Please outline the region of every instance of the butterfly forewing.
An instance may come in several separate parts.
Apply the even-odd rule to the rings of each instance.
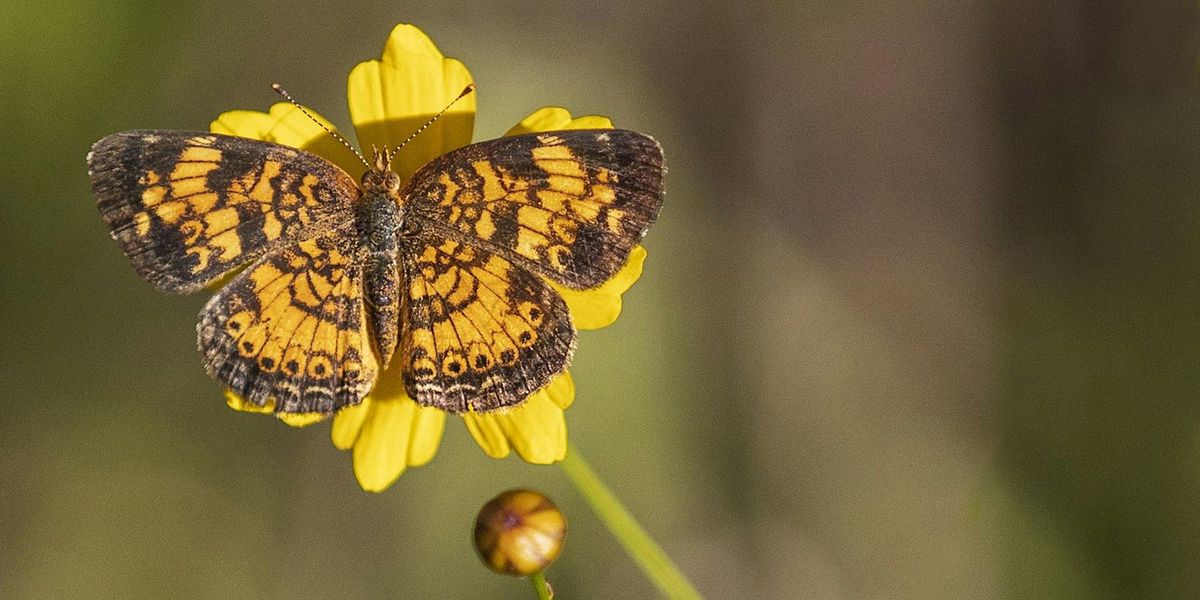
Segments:
[[[88,157],[89,171],[100,214],[138,274],[166,292],[182,293],[196,290],[223,274],[270,251],[322,233],[351,218],[352,205],[359,195],[357,184],[338,167],[314,155],[282,145],[217,134],[170,131],[129,131],[107,136],[96,143]]]
[[[661,146],[650,137],[627,130],[568,130],[508,137],[474,144],[447,153],[417,171],[404,193],[407,218],[423,228],[498,254],[513,263],[573,289],[596,287],[616,273],[658,214],[663,199]]]

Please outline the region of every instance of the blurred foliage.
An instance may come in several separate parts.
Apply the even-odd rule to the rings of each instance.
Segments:
[[[228,410],[193,350],[194,320],[204,297],[163,297],[133,274],[94,213],[83,158],[93,140],[130,128],[202,129],[224,109],[269,107],[274,80],[344,127],[345,74],[358,61],[376,56],[395,22],[419,23],[447,54],[464,60],[480,85],[476,138],[495,137],[535,107],[559,103],[577,114],[601,113],[662,140],[670,169],[666,209],[647,241],[647,267],[616,326],[582,335],[574,370],[579,398],[567,414],[573,440],[702,590],[711,598],[1167,598],[1200,596],[1200,376],[1200,260],[1198,32],[1200,9],[1194,2],[732,3],[439,3],[424,8],[377,2],[154,3],[9,0],[0,9],[0,160],[0,333],[0,598],[529,597],[526,583],[492,575],[475,560],[469,537],[476,508],[501,490],[528,485],[554,496],[572,524],[563,555],[547,574],[561,598],[651,597],[653,592],[556,469],[486,458],[454,422],[436,459],[379,496],[358,490],[347,457],[329,444],[327,425],[298,430]]]

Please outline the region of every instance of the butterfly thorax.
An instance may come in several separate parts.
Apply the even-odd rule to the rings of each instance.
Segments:
[[[365,297],[378,353],[383,365],[389,359],[397,344],[398,339],[400,286],[398,268],[399,232],[403,222],[404,212],[400,197],[400,177],[387,169],[386,163],[377,160],[377,166],[362,177],[363,194],[356,209],[355,226],[362,242]]]
[[[363,195],[356,211],[356,224],[359,235],[370,254],[395,258],[398,249],[397,234],[403,222],[403,209],[400,199],[400,177],[390,171],[370,170],[362,178]]]

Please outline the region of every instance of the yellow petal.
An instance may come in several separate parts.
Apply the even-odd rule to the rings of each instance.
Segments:
[[[553,402],[560,408],[565,410],[572,404],[575,396],[575,390],[572,377],[570,375],[569,371],[565,371],[541,390],[546,393],[552,402]]]
[[[329,415],[322,413],[276,413],[276,417],[282,422],[292,427],[303,427],[317,423],[326,419]]]
[[[261,406],[248,402],[243,398],[232,391],[226,390],[226,403],[228,407],[243,413],[249,413],[270,414],[275,412],[275,402],[269,402]]]
[[[634,247],[626,263],[615,275],[600,286],[589,290],[575,290],[547,281],[564,298],[571,313],[573,322],[577,329],[585,330],[602,328],[612,324],[619,316],[622,304],[621,296],[640,278],[646,254],[645,248],[639,245]]]
[[[349,111],[361,146],[368,151],[372,145],[382,148],[396,146],[455,99],[473,79],[462,62],[444,57],[427,35],[415,26],[402,24],[394,28],[386,43],[381,59],[361,63],[352,70],[348,80]],[[470,143],[473,132],[476,99],[473,93],[458,101],[436,122],[407,144],[394,159],[392,169],[406,180],[422,165],[448,151]]]
[[[570,112],[561,107],[550,106],[538,109],[523,119],[504,135],[508,136],[547,131],[577,129],[613,129],[612,121],[606,117],[594,115],[576,118],[572,118]]]
[[[351,150],[337,140],[295,106],[285,101],[272,106],[268,113],[246,110],[236,110],[223,113],[209,125],[211,132],[283,144],[311,152],[336,164],[356,179],[360,179],[365,167]],[[310,113],[331,131],[336,131],[333,124],[309,108]]]
[[[226,390],[224,394],[227,405],[235,410],[252,413],[265,414],[270,414],[274,413],[274,401],[270,401],[266,404],[261,406],[248,402],[232,391]],[[304,427],[324,420],[329,415],[322,413],[275,413],[276,417],[282,422],[293,427]]]
[[[444,429],[446,413],[440,410],[428,407],[419,407],[413,420],[408,453],[408,466],[421,466],[428,463],[435,455],[440,443]]]
[[[573,383],[568,373],[564,373],[544,388],[534,393],[517,407],[506,412],[486,413],[466,413],[462,417],[470,433],[486,454],[494,458],[504,458],[512,449],[525,461],[537,464],[548,464],[561,460],[565,456],[567,436],[564,409],[573,402],[574,392]]]
[[[499,459],[508,456],[511,450],[510,446],[504,432],[497,421],[490,417],[494,415],[469,412],[461,415],[469,432],[483,451],[490,457]]]
[[[380,402],[372,406],[368,417],[353,448],[353,465],[356,478],[364,491],[381,492],[397,479],[407,467],[407,451],[412,422],[416,409],[415,402],[410,401]]]
[[[269,414],[273,412],[274,407],[273,403],[261,406],[245,401],[241,396],[227,389],[224,394],[227,405],[231,408],[238,411],[244,412],[264,414]]]
[[[392,365],[382,374],[375,388],[363,401],[364,408],[351,407],[339,413],[331,433],[335,446],[345,449],[351,447],[355,475],[361,487],[366,491],[379,492],[387,488],[410,466],[420,466],[432,459],[440,442],[444,426],[444,413],[434,408],[419,406],[405,394],[399,361],[393,361]]]
[[[498,415],[496,418],[513,448],[520,457],[527,462],[538,464],[549,464],[560,460],[565,456],[567,435],[564,411],[544,391],[539,391],[529,397],[521,407],[505,415]]]
[[[347,407],[338,412],[334,418],[331,430],[331,439],[335,447],[341,450],[351,450],[358,438],[364,422],[369,413],[372,402],[371,398],[367,397],[357,405]]]

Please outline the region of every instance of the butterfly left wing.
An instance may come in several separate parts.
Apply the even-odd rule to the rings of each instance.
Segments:
[[[429,163],[415,174],[403,193],[407,220],[419,223],[420,227],[486,250],[572,289],[595,288],[616,274],[657,215],[663,203],[663,167],[661,146],[652,138],[629,130],[569,130],[513,136],[477,143],[454,150]]]
[[[416,402],[452,412],[487,411],[518,404],[566,368],[574,349],[575,334],[565,302],[545,281],[498,255],[424,231],[402,241],[401,261],[406,288],[404,295],[405,323],[400,355],[407,392]]]
[[[208,372],[250,403],[263,406],[273,402],[275,412],[294,413],[328,413],[360,401],[373,386],[379,365],[370,342],[364,302],[362,272],[351,251],[338,243],[348,237],[334,233],[302,242],[265,257],[237,276],[211,299],[202,312],[198,328],[199,346]]]
[[[351,219],[353,203],[360,197],[356,182],[340,168],[312,154],[279,144],[218,134],[146,130],[117,133],[97,141],[88,156],[89,172],[99,212],[138,274],[162,290],[175,293],[193,292],[228,272],[275,249],[316,236]]]

